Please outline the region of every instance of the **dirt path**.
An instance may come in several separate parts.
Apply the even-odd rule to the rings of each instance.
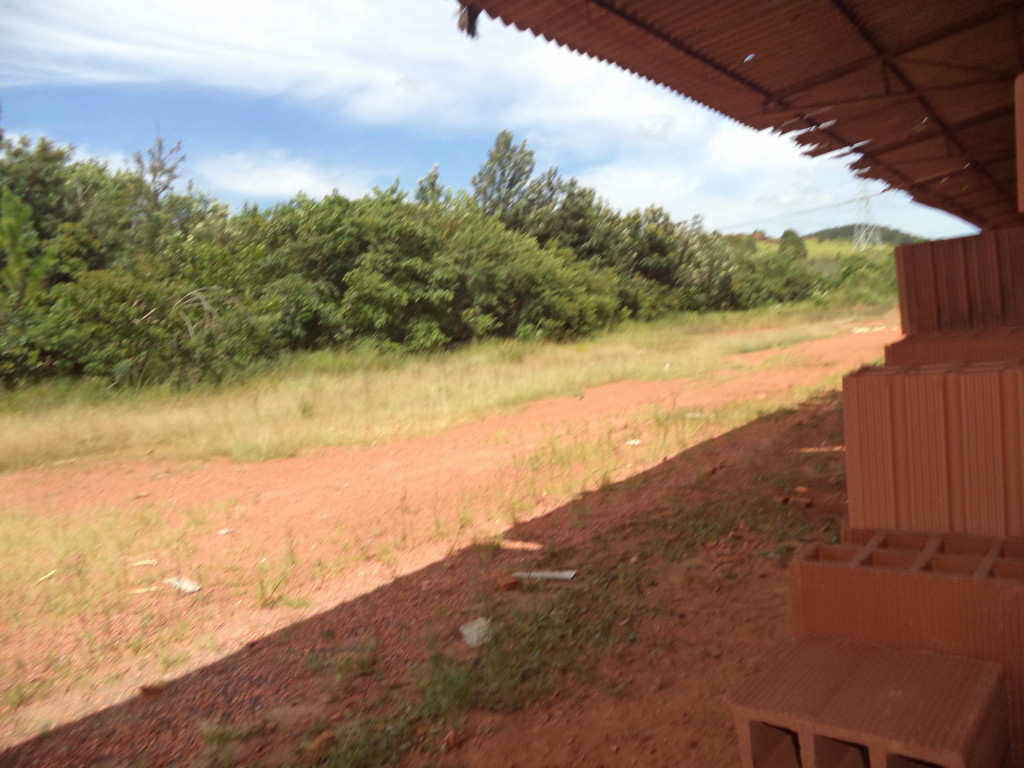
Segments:
[[[672,457],[628,452],[629,441],[643,442],[640,415],[684,409],[701,412],[738,400],[770,398],[876,359],[899,332],[889,327],[737,357],[732,368],[705,379],[613,384],[453,428],[435,437],[255,464],[110,462],[43,468],[0,476],[0,507],[45,516],[82,516],[108,509],[148,511],[189,534],[187,550],[147,542],[128,554],[135,563],[156,560],[151,583],[200,565],[205,584],[199,600],[167,589],[140,593],[126,610],[94,617],[96,625],[3,634],[3,655],[39,675],[54,658],[84,659],[83,638],[102,637],[112,650],[108,669],[95,669],[97,683],[0,711],[0,765],[192,765],[203,742],[198,723],[275,710],[275,734],[262,739],[255,762],[293,759],[296,734],[327,709],[338,715],[364,693],[327,704],[309,675],[295,669],[295,658],[374,636],[381,644],[387,679],[400,680],[424,655],[415,638],[435,623],[450,633],[482,579],[498,579],[517,562],[536,561],[537,552],[583,549],[599,535],[626,525],[684,479],[753,452],[772,452],[772,424],[756,424],[720,439],[709,433],[703,450]],[[604,676],[623,681],[609,691],[580,685],[547,705],[507,716],[474,715],[449,759],[463,765],[733,765],[727,710],[707,693],[753,669],[787,633],[785,573],[770,563],[752,561],[738,566],[739,580],[666,578],[652,599],[679,606],[687,639],[679,644],[679,617],[650,619],[642,631],[664,638],[673,667],[630,658]],[[598,502],[583,525],[572,524],[565,492],[537,486],[532,509],[507,509],[503,502],[532,478],[528,460],[554,441],[607,438],[620,461],[610,482],[675,468],[650,491],[614,494],[615,503]],[[184,627],[175,647],[191,647],[189,659],[162,672],[123,653],[123,648],[153,627]],[[254,596],[256,574],[274,574],[284,561],[292,562],[276,608],[261,607]],[[463,545],[504,533],[507,546],[487,564]],[[841,487],[819,493],[816,515],[839,514],[843,505]],[[40,727],[85,718],[13,748]],[[758,368],[773,353],[787,356],[783,366]],[[835,431],[837,415],[825,408],[826,427]],[[195,638],[210,638],[199,652]]]

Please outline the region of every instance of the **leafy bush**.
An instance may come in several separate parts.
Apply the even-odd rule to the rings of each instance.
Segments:
[[[503,131],[468,193],[442,188],[436,166],[421,182],[414,203],[396,185],[352,201],[334,192],[319,200],[303,195],[263,211],[249,205],[236,213],[189,185],[184,193],[175,182],[184,156],[159,140],[127,170],[112,171],[96,160],[72,161],[72,151],[41,140],[0,141],[0,385],[13,386],[51,376],[91,376],[119,385],[216,380],[258,361],[292,351],[361,344],[399,351],[429,351],[488,336],[559,340],[595,333],[624,317],[651,319],[673,312],[699,312],[798,301],[873,303],[892,295],[896,287],[891,257],[808,254],[807,244],[790,229],[770,252],[759,252],[753,237],[725,237],[705,230],[699,219],[679,223],[657,205],[620,215],[590,188],[551,169],[533,178],[534,152]]]
[[[26,338],[52,374],[96,376],[120,385],[194,381],[219,377],[253,360],[260,346],[256,328],[228,296],[201,290],[189,290],[179,283],[144,281],[122,270],[92,270],[76,281],[58,285],[33,309]]]

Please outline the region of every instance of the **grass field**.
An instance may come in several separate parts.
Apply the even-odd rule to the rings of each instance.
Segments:
[[[110,458],[195,459],[224,456],[241,461],[256,461],[302,454],[326,446],[364,445],[439,432],[453,424],[546,397],[570,395],[585,388],[620,380],[650,380],[699,376],[719,368],[727,355],[830,336],[851,319],[878,317],[885,309],[826,310],[803,307],[782,307],[759,311],[676,317],[656,323],[624,325],[600,337],[567,344],[490,341],[442,354],[403,357],[362,350],[297,355],[242,381],[184,392],[162,390],[114,391],[90,381],[53,383],[0,395],[0,472],[63,461]]]

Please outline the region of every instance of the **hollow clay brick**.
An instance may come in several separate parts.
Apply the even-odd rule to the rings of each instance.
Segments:
[[[886,366],[859,370],[844,378],[844,427],[847,437],[846,453],[849,524],[851,528],[888,528],[1001,535],[1024,532],[1024,364],[1018,361],[996,361],[963,365]]]
[[[966,253],[970,239],[962,239],[933,241],[931,254],[933,259],[936,289],[936,308],[940,331],[962,330],[971,327],[971,310],[969,299],[968,267],[966,263]]]
[[[858,768],[890,768],[928,765],[943,768],[1000,767],[1007,751],[1007,718],[1004,674],[999,664],[931,653],[831,639],[803,638],[781,652],[773,666],[729,693],[744,768]]]
[[[1017,361],[1024,359],[1024,327],[998,327],[994,328],[979,328],[954,332],[915,334],[885,347],[885,361],[887,365],[913,365],[933,363],[969,363],[1000,360]]]
[[[866,531],[849,531],[844,534],[845,549],[857,551],[848,558],[817,556],[819,545],[814,545],[789,564],[794,636],[798,638],[829,637],[960,656],[1002,664],[1007,671],[1011,741],[1015,765],[1024,765],[1024,539],[942,534],[926,535],[919,550],[908,545],[914,535],[905,531],[876,531],[865,544]]]
[[[928,242],[897,246],[895,252],[897,271],[897,286],[901,310],[902,330],[907,335],[924,332],[938,332],[941,328],[938,320],[935,281],[934,276],[934,243]]]
[[[906,514],[898,517],[901,526],[915,530],[949,530],[949,501],[948,485],[949,463],[946,438],[947,429],[944,390],[944,376],[924,371],[911,371],[893,381],[897,394],[894,418],[903,418],[905,422],[893,431],[897,444],[897,467],[907,467],[910,471],[895,472],[897,499],[897,510],[906,510]]]
[[[902,328],[907,335],[971,328],[1024,325],[1024,227],[984,232],[972,237],[905,245],[896,248],[897,276]]]
[[[1018,204],[1018,211],[1024,214],[1024,74],[1020,74],[1015,78],[1014,93],[1015,108],[1016,168]]]
[[[922,329],[937,331],[943,330],[939,313],[938,298],[935,286],[935,266],[934,248],[930,247],[922,250],[915,262],[916,275],[915,279],[919,286],[916,310]]]
[[[1007,325],[1024,325],[1024,227],[994,231],[988,235],[996,240],[999,258],[1001,281],[1003,285],[1003,307]]]
[[[963,435],[963,470],[966,524],[962,531],[995,535],[1005,533],[1007,526],[1004,498],[1005,492],[1003,450],[1003,431],[1000,378],[998,370],[972,369],[959,374],[961,385],[960,398]],[[916,526],[923,530],[949,530],[930,526]],[[955,473],[957,468],[950,468],[950,472]],[[945,437],[937,434],[936,440]]]
[[[863,369],[844,378],[844,429],[846,436],[847,480],[851,526],[861,528],[884,528],[895,527],[896,511],[894,482],[892,388],[890,380],[896,371],[881,369]]]
[[[996,326],[1002,324],[1006,318],[1003,308],[1002,287],[1000,275],[997,241],[993,238],[969,238],[965,243],[968,268],[967,273],[970,296],[972,327],[981,328]]]
[[[967,501],[965,493],[965,479],[963,473],[965,444],[964,425],[960,417],[961,389],[961,376],[946,376],[944,382],[945,409],[947,414],[945,438],[949,460],[949,470],[948,481],[945,486],[949,513],[949,531],[967,531]]]
[[[912,306],[916,306],[916,287],[913,278],[913,271],[909,264],[912,258],[913,251],[903,246],[898,246],[894,249],[898,297],[898,306],[900,314],[901,329],[905,336],[921,332],[918,328],[914,327]]]
[[[1024,474],[1021,470],[1024,465],[1024,368],[1017,366],[1004,369],[1001,373],[1002,383],[1001,399],[1004,442],[1004,465],[1006,520],[1006,533],[1011,536],[1024,536]]]

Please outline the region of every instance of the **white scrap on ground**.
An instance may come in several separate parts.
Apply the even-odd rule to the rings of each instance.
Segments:
[[[482,617],[465,624],[460,627],[460,633],[465,641],[469,646],[474,648],[478,647],[489,640],[491,636],[491,623],[489,619]]]
[[[164,579],[163,583],[185,593],[193,593],[197,592],[201,589],[201,585],[194,581],[180,576],[173,576]]]
[[[573,570],[558,570],[556,571],[535,571],[517,572],[512,574],[514,578],[523,579],[556,580],[568,581],[575,578],[577,571]]]

